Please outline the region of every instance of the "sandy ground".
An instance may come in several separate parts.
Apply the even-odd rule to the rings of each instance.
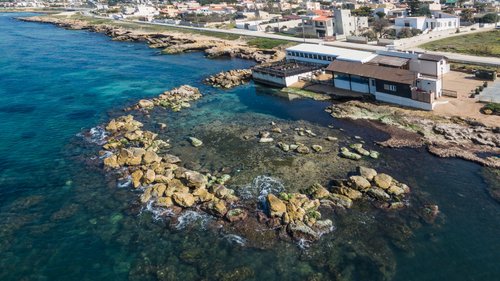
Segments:
[[[492,115],[483,115],[480,111],[484,104],[478,102],[477,98],[470,98],[469,95],[476,87],[483,84],[483,81],[475,79],[474,75],[454,71],[444,75],[443,89],[458,91],[458,98],[444,97],[439,98],[438,101],[448,101],[448,104],[440,104],[436,106],[434,112],[439,115],[444,116],[458,116],[471,118],[490,126],[500,126],[500,117]]]

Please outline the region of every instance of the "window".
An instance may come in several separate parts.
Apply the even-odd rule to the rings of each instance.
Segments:
[[[292,56],[293,56],[293,53],[289,51],[288,50],[287,55]]]
[[[372,79],[371,82],[371,86],[373,86],[374,88],[375,84],[375,79]]]
[[[396,86],[394,85],[384,84],[384,90],[393,91],[395,92],[396,90]]]

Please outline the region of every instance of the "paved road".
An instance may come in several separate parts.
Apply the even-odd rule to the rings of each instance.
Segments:
[[[361,50],[374,52],[378,50],[385,50],[386,47],[369,44],[361,44],[338,41],[326,42],[319,39],[300,38],[275,34],[267,33],[259,31],[254,31],[239,29],[222,29],[198,27],[182,26],[173,24],[145,22],[139,21],[132,21],[138,23],[143,24],[160,25],[178,28],[190,29],[194,30],[215,32],[222,33],[256,37],[283,40],[293,42],[301,43],[322,44],[351,49]],[[475,64],[500,67],[500,58],[490,57],[483,57],[454,53],[429,51],[417,48],[412,48],[407,51],[424,52],[430,54],[443,55],[449,58],[451,62]],[[103,18],[110,19],[105,17],[99,17]]]

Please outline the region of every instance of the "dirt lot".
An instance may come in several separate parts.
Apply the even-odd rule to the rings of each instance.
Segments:
[[[500,126],[500,117],[491,115],[485,115],[480,113],[480,108],[484,105],[477,102],[477,98],[470,98],[469,95],[476,87],[483,84],[483,81],[475,79],[474,75],[453,71],[449,72],[451,73],[445,74],[443,84],[444,89],[457,91],[458,95],[458,98],[443,97],[438,99],[438,101],[448,101],[448,104],[441,104],[436,106],[434,112],[439,115],[446,116],[453,116],[453,115],[471,118],[490,126]]]

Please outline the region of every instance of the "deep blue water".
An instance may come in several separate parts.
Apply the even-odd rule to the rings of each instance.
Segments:
[[[165,56],[141,43],[114,42],[102,35],[83,31],[68,31],[49,25],[21,22],[13,19],[17,14],[0,14],[0,280],[220,280],[236,270],[240,273],[250,268],[253,273],[229,280],[305,280],[313,278],[333,279],[332,272],[343,272],[343,268],[331,269],[309,258],[294,245],[282,244],[275,250],[254,250],[231,245],[206,231],[169,231],[160,223],[152,222],[150,217],[129,209],[135,198],[126,190],[119,190],[107,184],[102,174],[86,167],[78,158],[86,152],[77,145],[77,133],[107,121],[110,116],[140,98],[154,96],[173,87],[188,84],[199,87],[206,96],[191,111],[183,112],[179,118],[187,119],[174,125],[181,128],[218,119],[229,123],[242,114],[263,118],[290,120],[306,119],[315,123],[345,125],[346,133],[366,137],[380,137],[367,127],[333,119],[321,110],[328,104],[306,100],[289,101],[272,95],[272,89],[251,84],[223,92],[201,84],[203,77],[223,70],[250,67],[252,62],[233,59],[207,59],[200,53]],[[421,150],[384,150],[385,157],[378,167],[405,179],[434,203],[439,205],[442,214],[439,226],[423,226],[408,239],[413,246],[412,254],[395,249],[393,253],[398,265],[394,280],[496,280],[500,274],[500,206],[485,193],[486,184],[481,175],[482,167],[462,160],[436,158]],[[352,280],[380,280],[376,275],[370,277],[370,262],[353,261],[340,263],[347,268],[354,266],[359,273]],[[309,250],[320,252],[336,241],[334,235]],[[322,256],[321,260],[338,258],[334,249]]]

